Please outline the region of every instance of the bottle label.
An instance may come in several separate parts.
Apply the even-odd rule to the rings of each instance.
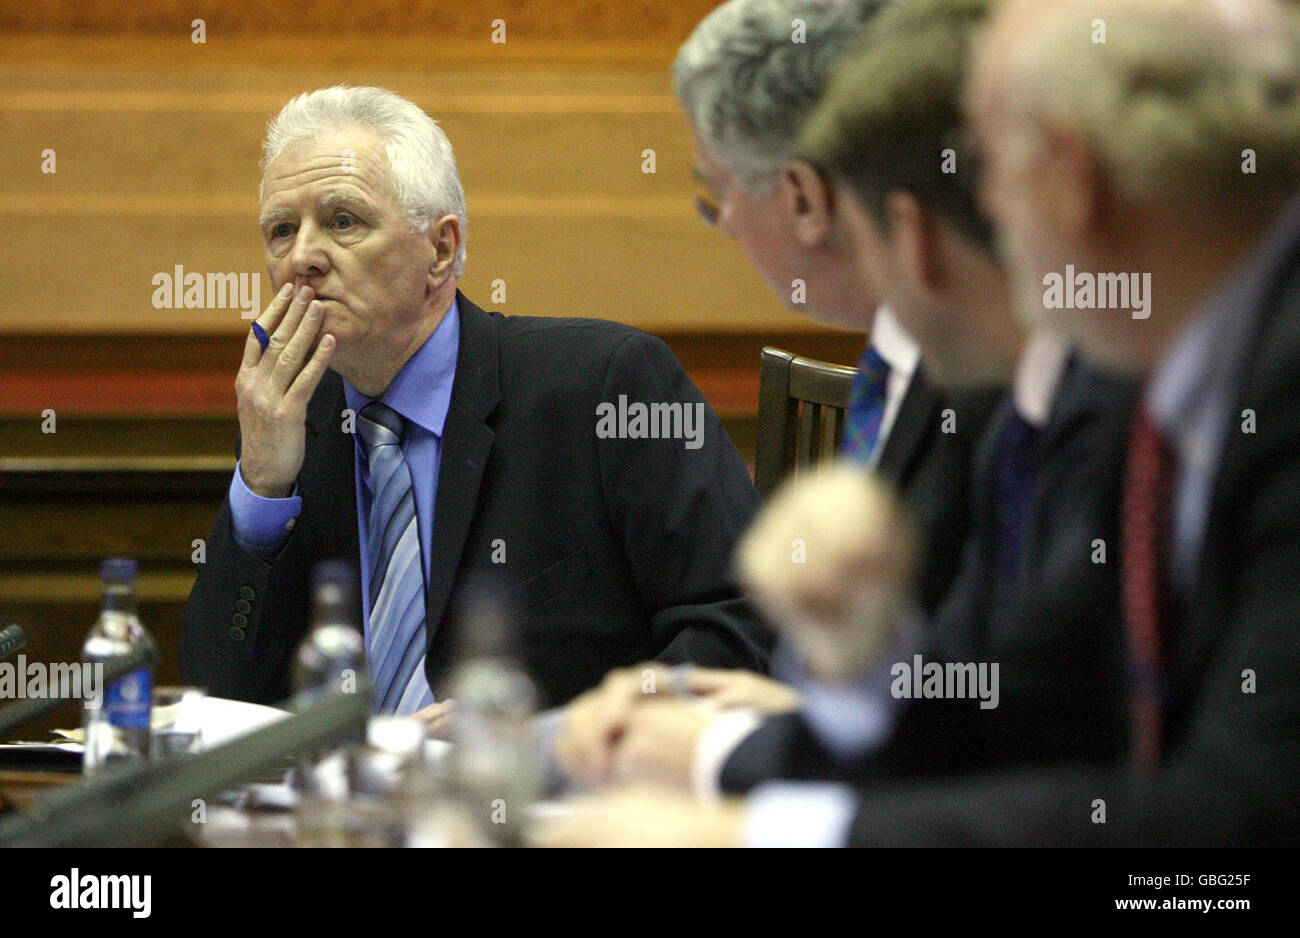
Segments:
[[[130,729],[149,728],[152,698],[151,672],[147,669],[140,669],[108,685],[104,697],[104,712],[108,722],[115,727]]]

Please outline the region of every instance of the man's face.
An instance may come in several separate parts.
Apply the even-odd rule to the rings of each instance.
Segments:
[[[792,281],[797,277],[790,259],[794,246],[788,217],[781,200],[780,191],[774,187],[769,195],[755,196],[745,191],[736,175],[717,160],[696,132],[693,136],[696,162],[696,177],[709,193],[706,199],[717,216],[710,222],[738,242],[753,266],[769,286],[789,304],[792,290]]]
[[[943,388],[966,388],[999,385],[1006,381],[1022,336],[1007,312],[991,306],[980,289],[972,289],[955,268],[942,278],[927,280],[917,262],[917,252],[929,253],[932,258],[957,256],[961,237],[933,216],[926,215],[914,199],[908,209],[899,213],[888,228],[862,203],[849,185],[837,185],[837,202],[851,236],[851,245],[862,279],[879,285],[884,300],[902,328],[919,344],[928,375]],[[991,259],[983,268],[987,279],[1002,276]],[[969,266],[959,269],[978,277],[979,270]],[[976,255],[978,248],[966,247],[965,256]],[[930,248],[919,247],[925,238],[933,239]]]
[[[1113,329],[1113,313],[1049,307],[1045,301],[1047,274],[1065,275],[1067,263],[1084,270],[1092,263],[1090,246],[1062,226],[1059,213],[1053,211],[1060,175],[1047,163],[1043,128],[1011,107],[1016,79],[1008,63],[1019,37],[1040,9],[1017,0],[997,10],[973,66],[968,111],[981,164],[979,196],[995,227],[999,252],[1005,264],[1016,314],[1028,331],[1044,327],[1067,336],[1085,352],[1096,348],[1100,335]]]
[[[1044,307],[1043,277],[1049,272],[1063,269],[1058,234],[1043,216],[1035,197],[1034,173],[1039,169],[1029,157],[1030,145],[1018,129],[1003,126],[993,117],[986,124],[998,137],[987,137],[991,142],[982,148],[984,170],[980,188],[981,200],[994,223],[999,252],[1007,268],[1016,315],[1028,329],[1064,324],[1052,322],[1059,312]]]
[[[346,377],[371,363],[403,354],[416,338],[429,311],[433,288],[429,269],[435,255],[428,235],[412,231],[396,204],[388,178],[387,163],[380,138],[365,129],[355,128],[326,133],[287,148],[266,170],[260,220],[269,276],[276,291],[286,282],[310,285],[324,306],[323,332],[334,335],[338,343],[332,366]]]
[[[859,331],[869,331],[879,297],[873,281],[863,281],[847,253],[839,245],[839,220],[820,175],[810,166],[796,159],[785,165],[779,178],[773,179],[770,193],[756,196],[743,190],[739,177],[716,158],[697,132],[694,136],[697,179],[708,192],[696,199],[702,217],[739,243],[756,271],[787,307],[831,326]],[[802,289],[796,293],[795,280],[802,281]]]

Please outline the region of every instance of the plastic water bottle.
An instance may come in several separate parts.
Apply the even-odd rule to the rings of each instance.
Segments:
[[[87,698],[83,711],[85,736],[83,768],[87,774],[117,763],[149,760],[151,747],[152,667],[148,666],[128,674],[99,690],[99,700]],[[136,649],[147,649],[151,658],[157,654],[153,640],[139,619],[136,610],[137,563],[131,558],[110,558],[102,562],[103,603],[101,615],[90,631],[83,648],[82,660],[92,665],[101,664]]]
[[[314,568],[312,627],[297,649],[292,674],[295,707],[306,708],[335,692],[370,694],[364,639],[355,623],[359,613],[357,575],[354,565],[341,561],[326,561]],[[317,814],[334,810],[329,806],[347,798],[346,764],[336,750],[323,750],[300,754],[293,775],[293,786],[304,801],[303,826],[327,825]],[[356,735],[338,740],[339,748],[364,743],[364,735],[360,730]]]
[[[459,624],[460,659],[448,685],[448,695],[457,701],[452,731],[453,750],[450,755],[450,788],[468,819],[487,842],[505,846],[520,845],[527,811],[540,792],[544,777],[543,762],[532,719],[537,707],[537,691],[518,658],[512,619],[503,603],[489,592],[476,591],[463,608]]]
[[[333,692],[365,693],[369,690],[364,640],[356,624],[359,608],[356,570],[351,564],[341,561],[325,561],[315,567],[313,581],[313,613],[311,630],[297,650],[293,672],[293,684],[297,703],[307,706]]]

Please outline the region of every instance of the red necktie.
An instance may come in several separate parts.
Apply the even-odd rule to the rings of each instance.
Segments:
[[[1162,642],[1162,615],[1166,598],[1167,550],[1169,539],[1173,461],[1172,452],[1161,431],[1152,423],[1144,407],[1139,407],[1131,435],[1121,514],[1121,584],[1131,681],[1130,690],[1131,757],[1135,768],[1148,773],[1160,759],[1163,669]]]

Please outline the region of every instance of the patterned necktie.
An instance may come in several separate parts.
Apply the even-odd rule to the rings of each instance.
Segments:
[[[1144,773],[1152,771],[1160,757],[1163,684],[1162,623],[1167,595],[1166,586],[1173,465],[1173,455],[1161,431],[1152,422],[1142,406],[1136,415],[1130,441],[1121,515],[1121,581],[1130,673],[1130,707],[1131,757],[1134,768]]]
[[[411,475],[401,447],[405,425],[402,417],[383,403],[372,402],[359,413],[357,427],[366,452],[368,481],[371,495],[367,532],[367,556],[370,567],[369,590],[369,652],[374,686],[373,711],[411,713],[433,701],[424,673],[426,601],[424,571]]]
[[[878,439],[885,411],[886,393],[890,367],[874,346],[868,346],[858,364],[858,373],[851,386],[843,436],[840,449],[842,455],[864,465],[870,460]]]

